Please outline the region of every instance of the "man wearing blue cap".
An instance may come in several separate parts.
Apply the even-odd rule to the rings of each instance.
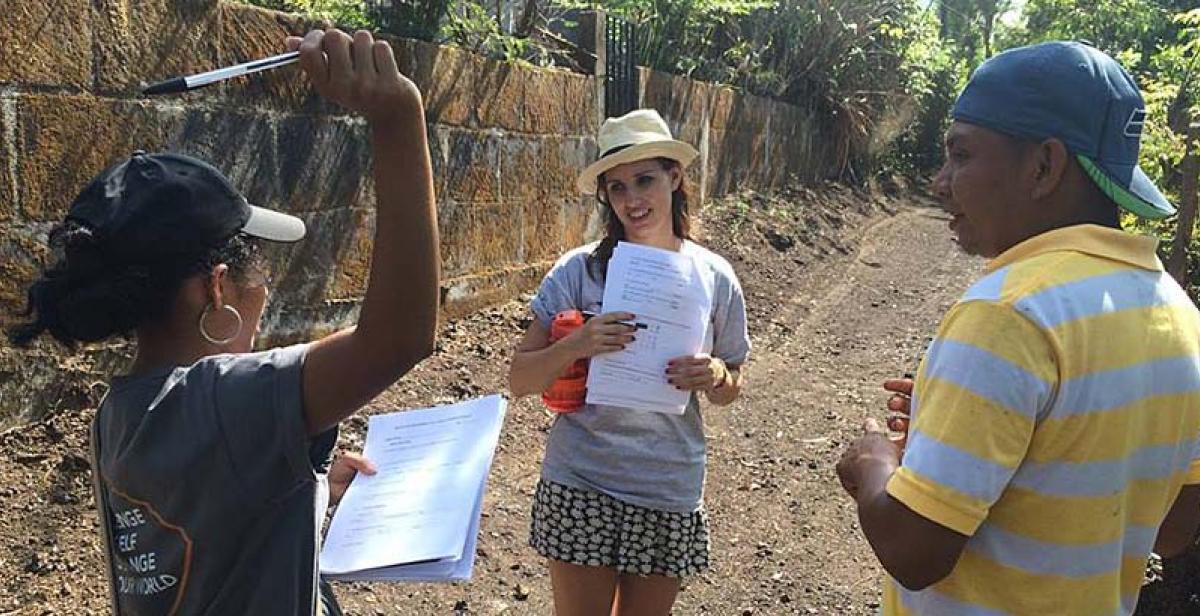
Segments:
[[[893,443],[872,419],[837,467],[843,485],[856,501],[863,533],[891,578],[885,587],[884,614],[1131,614],[1135,609],[1148,555],[1154,547],[1178,549],[1194,535],[1200,502],[1200,480],[1197,445],[1200,434],[1200,315],[1186,293],[1162,270],[1154,240],[1121,232],[1118,207],[1152,219],[1170,216],[1175,210],[1136,164],[1146,113],[1136,83],[1113,59],[1087,44],[1056,42],[1010,50],[982,64],[959,97],[945,142],[947,160],[933,183],[964,251],[991,259],[986,272],[946,314],[920,368],[909,404],[912,423],[904,443]]]

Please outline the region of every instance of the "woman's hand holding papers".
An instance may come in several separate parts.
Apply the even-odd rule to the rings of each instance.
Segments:
[[[373,464],[363,456],[353,453],[343,453],[332,465],[328,474],[328,478],[330,497],[330,506],[336,506],[340,501],[353,480],[359,472],[369,476],[374,475],[377,471]]]
[[[666,371],[669,383],[679,389],[689,391],[710,391],[724,384],[728,380],[729,371],[723,361],[708,354],[703,353],[692,356],[686,356],[673,359],[669,363]]]
[[[558,344],[566,344],[571,350],[576,359],[590,358],[597,355],[620,351],[634,341],[635,327],[626,323],[636,318],[633,314],[626,312],[612,312],[599,315],[590,319],[580,328],[561,340]]]
[[[577,361],[591,358],[598,355],[620,351],[634,341],[635,327],[628,324],[635,316],[627,312],[611,312],[590,318],[580,327],[552,344],[550,340],[550,329],[535,319],[526,332],[515,352],[509,375],[509,387],[514,398],[546,391],[565,370]]]
[[[678,389],[686,391],[703,391],[709,400],[715,404],[722,405],[729,404],[736,398],[741,386],[740,371],[738,366],[728,366],[722,359],[704,353],[691,356],[679,357],[669,361],[666,372],[669,383]]]

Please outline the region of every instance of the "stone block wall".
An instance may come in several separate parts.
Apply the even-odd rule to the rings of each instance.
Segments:
[[[137,94],[146,83],[272,55],[281,51],[283,37],[315,26],[296,17],[216,0],[13,0],[0,13],[0,30],[8,34],[0,52],[0,328],[14,323],[24,302],[24,290],[46,261],[46,235],[88,179],[136,149],[181,151],[207,159],[226,172],[254,203],[298,214],[312,230],[305,242],[273,252],[278,280],[264,323],[264,345],[307,339],[353,322],[365,287],[374,227],[374,197],[366,124],[315,97],[297,66],[280,69],[180,96],[147,98]],[[465,51],[406,40],[394,40],[400,66],[424,92],[441,224],[444,314],[452,318],[532,288],[560,252],[594,238],[601,227],[594,199],[574,194],[574,175],[596,156],[597,87],[594,77],[562,71],[541,70],[485,59]],[[703,155],[692,176],[704,198],[743,188],[770,189],[792,179],[816,181],[839,173],[831,124],[801,109],[674,76],[641,70],[641,103],[660,109],[680,138],[695,144]],[[31,350],[15,350],[0,338],[0,428],[65,407],[94,403],[97,387],[130,356],[126,341],[93,346],[72,354],[44,340]]]
[[[705,198],[718,197],[741,189],[770,190],[791,182],[810,183],[840,176],[847,153],[836,150],[840,141],[834,122],[803,108],[760,97],[743,94],[727,86],[694,81],[675,75],[639,68],[640,106],[658,108],[677,137],[696,146],[701,156],[691,173],[692,183]]]
[[[0,15],[0,28],[11,42],[0,49],[0,326],[13,324],[24,302],[24,290],[46,260],[46,235],[90,177],[136,149],[181,151],[207,159],[226,172],[251,201],[304,217],[312,233],[303,243],[273,252],[278,280],[264,323],[264,345],[305,339],[352,323],[365,286],[374,227],[374,195],[365,122],[317,99],[296,66],[178,96],[146,98],[137,94],[146,83],[280,53],[284,35],[303,32],[313,25],[294,17],[243,5],[203,0],[15,0]],[[573,174],[595,156],[593,78],[562,71],[535,70],[485,59],[464,51],[400,39],[394,43],[402,69],[416,81],[425,95],[442,233],[444,314],[456,316],[530,288],[562,250],[581,244],[596,212],[591,202],[573,192]],[[88,400],[91,383],[101,381],[129,355],[126,343],[100,344],[72,355],[48,342],[26,352],[0,343],[0,426]]]

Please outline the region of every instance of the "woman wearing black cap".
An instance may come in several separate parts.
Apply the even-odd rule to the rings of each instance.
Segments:
[[[288,40],[288,49],[299,49],[304,69],[320,94],[366,117],[372,137],[377,198],[377,222],[371,274],[357,326],[308,344],[250,354],[269,291],[257,241],[297,242],[305,233],[300,219],[250,206],[219,172],[199,160],[177,155],[139,153],[100,174],[78,197],[65,221],[50,234],[58,259],[28,291],[31,321],[9,332],[15,343],[27,344],[45,331],[67,346],[133,332],[138,353],[129,375],[115,378],[92,428],[97,497],[106,542],[115,614],[313,614],[318,611],[317,554],[320,521],[328,495],[320,471],[336,441],[337,425],[431,352],[437,313],[438,268],[436,215],[421,96],[414,84],[399,73],[390,46],[361,31],[352,37],[332,29]]]

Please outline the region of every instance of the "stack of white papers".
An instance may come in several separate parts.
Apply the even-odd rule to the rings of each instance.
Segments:
[[[608,266],[602,303],[604,313],[623,311],[634,314],[636,322],[646,326],[634,332],[635,340],[622,351],[595,356],[590,360],[586,402],[639,410],[683,415],[691,394],[677,389],[668,383],[666,373],[668,362],[678,357],[695,355],[703,351],[711,310],[714,281],[702,272],[695,259],[686,254],[622,242],[616,246]]]
[[[346,492],[332,520],[320,558],[320,571],[333,580],[432,582],[470,580],[474,561],[484,489],[506,410],[506,400],[498,395],[452,405],[370,417],[364,454],[379,470],[375,476],[358,475]]]

